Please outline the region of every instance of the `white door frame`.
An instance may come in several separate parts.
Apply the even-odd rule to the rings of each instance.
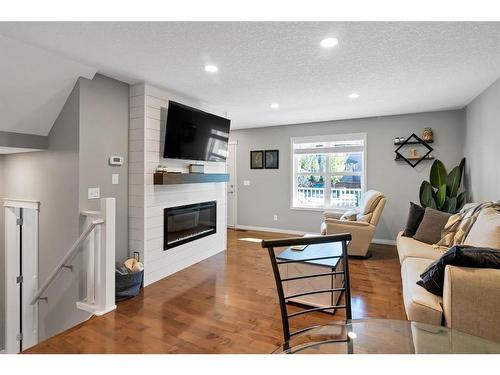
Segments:
[[[237,168],[237,152],[238,142],[237,140],[233,140],[228,142],[228,146],[235,146],[234,152],[233,155],[234,174],[233,179],[234,183],[233,190],[233,198],[234,210],[233,214],[234,218],[234,224],[233,229],[236,229],[238,225],[237,222],[237,214],[238,210],[237,209],[238,195]]]
[[[16,337],[19,332],[20,322],[20,308],[24,308],[22,312],[24,325],[23,330],[23,349],[28,348],[38,343],[38,305],[29,305],[29,301],[34,295],[38,287],[38,243],[39,209],[40,203],[36,201],[12,199],[4,199],[5,231],[5,341],[5,353],[19,353],[19,342]],[[21,307],[19,301],[19,290],[16,279],[18,275],[19,263],[19,236],[20,230],[17,224],[17,216],[14,209],[29,209],[34,210],[35,216],[33,227],[34,231],[32,235],[33,246],[29,246],[31,254],[23,254],[24,263],[26,263],[26,259],[30,259],[30,263],[23,265],[23,270],[27,269],[30,274],[23,275],[23,306]]]

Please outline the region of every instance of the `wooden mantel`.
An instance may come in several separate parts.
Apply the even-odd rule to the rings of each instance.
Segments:
[[[203,183],[214,183],[229,182],[229,175],[224,173],[177,173],[155,172],[154,175],[154,185],[167,185],[180,184]]]

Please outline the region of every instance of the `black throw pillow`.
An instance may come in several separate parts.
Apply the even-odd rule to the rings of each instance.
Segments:
[[[443,256],[432,263],[427,268],[420,276],[422,278],[416,283],[421,286],[431,293],[439,296],[443,296],[443,291],[445,271],[446,266],[449,265],[464,267],[485,268],[500,269],[500,251],[495,249],[474,247],[470,246],[456,245],[449,249]]]
[[[422,207],[410,201],[410,207],[407,220],[405,229],[402,236],[409,237],[413,237],[415,234],[424,216],[425,208]]]

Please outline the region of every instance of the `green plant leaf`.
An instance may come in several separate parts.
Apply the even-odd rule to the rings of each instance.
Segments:
[[[456,213],[457,209],[457,198],[455,197],[451,197],[449,200],[448,210],[446,210],[450,213]]]
[[[442,184],[440,188],[438,190],[436,195],[436,199],[437,207],[441,210],[445,204],[446,198],[447,185],[446,184]]]
[[[432,165],[430,175],[430,182],[433,187],[437,189],[439,189],[440,188],[442,184],[446,184],[447,173],[444,164],[439,160],[435,160]]]
[[[465,191],[461,193],[460,193],[457,198],[457,211],[461,209],[467,201],[467,192]]]
[[[464,156],[461,161],[459,165],[460,172],[459,187],[462,181],[465,168],[466,159]]]
[[[429,203],[427,207],[432,208],[437,210],[438,208],[434,198],[433,198],[427,203]]]
[[[451,198],[447,197],[445,198],[445,202],[441,210],[442,211],[444,212],[448,212],[449,207],[449,203],[450,199]]]
[[[457,195],[460,184],[460,179],[461,175],[460,168],[461,167],[457,166],[452,169],[452,170],[447,176],[446,180],[446,184],[448,188],[448,192],[450,197],[456,197]]]
[[[420,202],[423,207],[432,207],[432,206],[436,207],[436,206],[433,195],[433,189],[431,185],[428,181],[423,181],[420,188]]]

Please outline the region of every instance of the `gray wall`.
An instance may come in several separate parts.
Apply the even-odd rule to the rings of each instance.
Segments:
[[[9,198],[40,200],[39,235],[39,280],[43,282],[79,235],[78,178],[79,124],[79,85],[77,84],[68,98],[48,137],[48,151],[4,156],[4,197]],[[49,303],[39,303],[39,337],[44,339],[86,319],[89,315],[76,309],[75,302],[81,298],[79,286],[80,281],[79,266],[73,272],[63,272],[47,293]],[[73,264],[79,265],[80,260],[76,259]]]
[[[47,149],[48,137],[44,136],[26,134],[16,133],[10,132],[0,131],[0,146],[7,147],[31,148],[38,149]]]
[[[500,148],[499,144],[500,136],[500,78],[469,104],[466,108],[466,134],[465,151],[467,159],[467,166],[466,171],[467,185],[473,201],[500,200],[500,169],[498,165],[500,158]]]
[[[101,187],[101,197],[115,197],[117,201],[117,260],[127,257],[128,227],[128,85],[97,74],[92,81],[83,78],[79,79],[47,138],[47,151],[7,155],[3,155],[3,197],[40,200],[39,257],[39,279],[42,283],[77,238],[83,228],[79,211],[99,209],[99,200],[87,200],[87,187]],[[63,272],[47,292],[49,303],[39,303],[39,335],[42,340],[71,327],[88,318],[89,314],[76,309],[76,302],[84,297],[84,276],[80,255],[71,263],[75,266],[73,272]],[[109,167],[108,158],[112,155],[125,156],[125,164],[120,167]],[[120,173],[120,185],[111,185],[111,173]]]
[[[116,197],[116,260],[125,260],[128,256],[128,151],[129,85],[125,83],[100,75],[96,75],[93,80],[80,78],[80,125],[79,192],[79,202],[81,210],[99,210],[99,200],[88,200],[87,189],[91,187],[99,187],[101,197]],[[108,162],[109,157],[115,155],[124,157],[125,161],[122,166],[110,166]],[[112,185],[112,174],[119,174],[119,185]]]
[[[421,181],[429,178],[431,162],[424,161],[414,169],[403,162],[396,162],[393,141],[395,136],[408,136],[413,132],[420,136],[426,126],[434,130],[434,155],[443,161],[448,168],[458,164],[463,156],[464,138],[464,110],[457,110],[381,117],[248,129],[231,131],[230,138],[238,142],[237,150],[238,225],[255,226],[293,230],[319,232],[323,213],[316,211],[294,210],[290,208],[291,159],[290,152],[290,137],[303,136],[366,132],[368,145],[367,154],[368,166],[367,183],[368,189],[380,190],[386,194],[388,201],[375,235],[376,239],[394,240],[399,230],[404,226],[410,201],[419,202],[418,194]],[[249,151],[263,149],[280,149],[280,170],[250,170],[249,165]],[[243,180],[250,180],[251,186],[243,186]],[[273,214],[278,214],[278,221],[273,220]]]
[[[4,233],[4,218],[3,211],[4,210],[0,209],[0,350],[4,349],[4,328],[5,324],[4,320],[5,312],[5,276],[4,278],[5,272]],[[3,194],[3,160],[4,156],[0,154],[0,208],[3,204],[2,200]]]

